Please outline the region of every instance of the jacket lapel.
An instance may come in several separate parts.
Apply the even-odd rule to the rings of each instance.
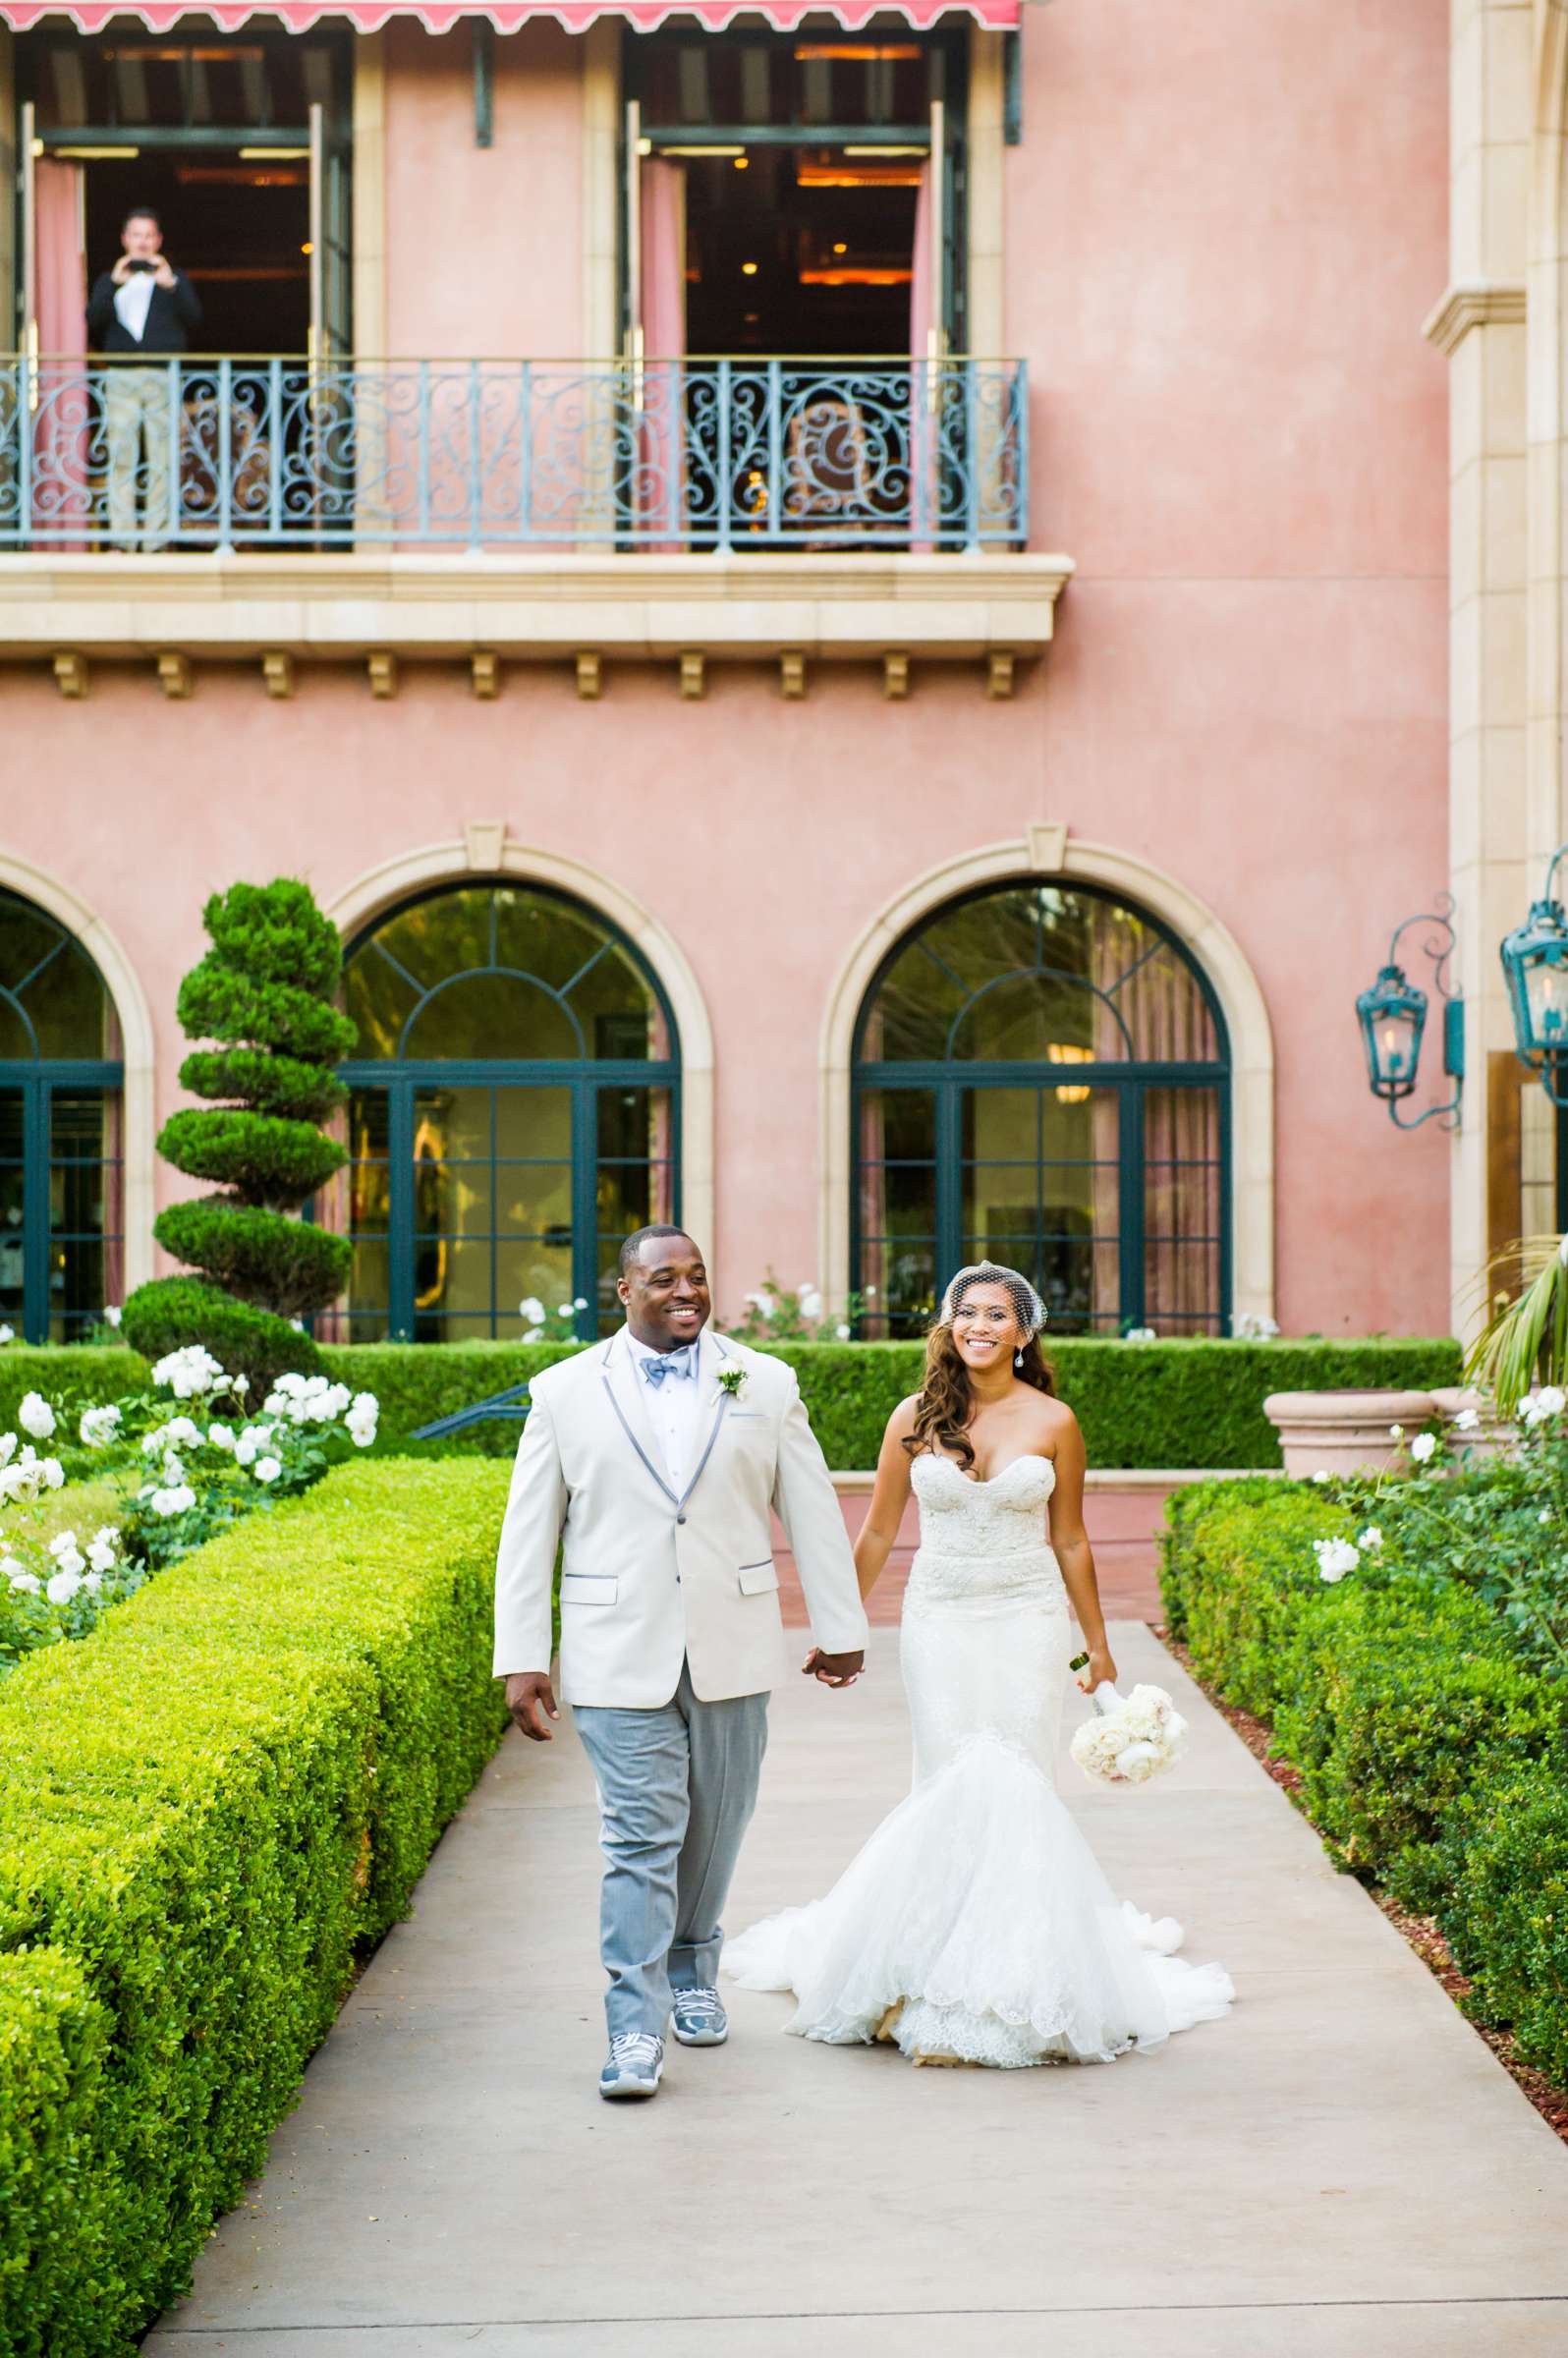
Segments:
[[[624,1331],[608,1344],[601,1379],[609,1404],[628,1441],[662,1493],[677,1507],[681,1504],[661,1468],[662,1455],[647,1413],[645,1386],[640,1378],[636,1359],[626,1343]]]
[[[691,1478],[676,1505],[682,1509],[689,1501],[708,1464],[730,1400],[730,1394],[718,1385],[718,1370],[729,1355],[722,1341],[715,1335],[705,1333],[701,1338],[698,1374],[706,1394],[698,1430],[702,1432],[704,1417],[706,1421],[705,1435]]]

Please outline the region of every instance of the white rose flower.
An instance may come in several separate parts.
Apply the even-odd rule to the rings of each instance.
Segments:
[[[1479,1412],[1473,1407],[1466,1407],[1453,1419],[1453,1429],[1460,1432],[1468,1432],[1477,1430],[1480,1424]]]
[[[1128,1327],[1123,1340],[1130,1344],[1147,1344],[1157,1340],[1157,1330],[1149,1325]]]
[[[269,1455],[261,1458],[254,1466],[253,1477],[259,1483],[268,1485],[277,1480],[282,1470],[280,1463],[275,1457]]]
[[[65,1478],[63,1466],[57,1458],[51,1457],[41,1461],[38,1467],[38,1474],[44,1488],[55,1491],[63,1486]]]
[[[542,1304],[536,1296],[526,1297],[520,1302],[518,1316],[529,1325],[539,1325],[543,1323],[546,1315]]]
[[[1548,1525],[1552,1519],[1551,1509],[1543,1506],[1540,1511],[1538,1519],[1539,1523],[1543,1526]]]
[[[175,1450],[170,1449],[165,1452],[162,1470],[164,1483],[171,1487],[177,1487],[185,1481],[185,1470],[183,1461]]]
[[[111,1329],[118,1329],[122,1323],[123,1312],[119,1306],[109,1305],[103,1309],[102,1316],[104,1322],[109,1325]]]
[[[100,1574],[95,1571],[89,1571],[84,1576],[83,1586],[86,1593],[95,1597],[101,1594],[103,1584]]]
[[[0,1347],[4,1347],[15,1339],[14,1330],[9,1324],[0,1324]]]
[[[18,1436],[12,1432],[0,1436],[0,1468],[7,1466],[16,1452],[18,1445]]]
[[[577,1311],[582,1311],[588,1308],[588,1299],[585,1297],[579,1297],[574,1300],[573,1308]]]
[[[50,1601],[59,1604],[70,1603],[82,1586],[81,1575],[76,1570],[63,1568],[50,1577],[45,1586],[45,1592]]]
[[[1327,1469],[1317,1469],[1311,1478],[1316,1485],[1326,1485],[1331,1478]]]
[[[222,1451],[229,1452],[233,1450],[235,1445],[235,1435],[231,1427],[221,1422],[214,1422],[209,1426],[206,1438],[209,1445]]]
[[[542,1325],[534,1325],[525,1330],[524,1339],[526,1343],[536,1343],[543,1337],[544,1329]]]
[[[122,1413],[118,1405],[110,1403],[84,1409],[80,1420],[79,1432],[82,1443],[93,1447],[105,1447],[116,1437],[122,1419]]]
[[[199,1429],[190,1417],[180,1416],[171,1421],[165,1430],[166,1439],[170,1444],[192,1448],[199,1446],[202,1438]]]
[[[96,1534],[87,1548],[87,1561],[94,1573],[103,1574],[114,1570],[117,1560],[116,1547],[120,1536],[117,1527],[103,1527]]]
[[[35,1595],[40,1593],[42,1585],[37,1575],[20,1566],[9,1564],[2,1568],[8,1571],[12,1590],[19,1593]]]
[[[1541,1388],[1537,1397],[1537,1407],[1539,1416],[1543,1419],[1559,1416],[1568,1402],[1568,1396],[1563,1389],[1555,1385],[1548,1385]]]
[[[1433,1456],[1437,1447],[1436,1437],[1428,1432],[1423,1432],[1414,1437],[1410,1445],[1410,1454],[1414,1463],[1421,1465],[1428,1463]]]
[[[835,1330],[837,1340],[848,1341],[851,1337],[851,1326],[847,1323],[839,1323]]]
[[[19,1422],[23,1429],[37,1439],[46,1439],[52,1435],[56,1428],[54,1412],[43,1398],[33,1390],[24,1396],[17,1413]]]
[[[1361,1551],[1354,1545],[1343,1538],[1319,1539],[1312,1543],[1321,1579],[1332,1586],[1358,1567]]]
[[[1560,1262],[1564,1266],[1568,1266],[1568,1233],[1560,1239],[1558,1250],[1558,1257]]]
[[[1358,1536],[1357,1546],[1364,1550],[1377,1550],[1382,1548],[1384,1541],[1380,1528],[1374,1525],[1370,1525]]]
[[[1397,1442],[1404,1438],[1404,1429],[1402,1425],[1396,1423],[1389,1426],[1389,1436]]]

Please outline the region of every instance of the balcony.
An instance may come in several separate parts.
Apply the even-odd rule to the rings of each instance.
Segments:
[[[1038,651],[1069,561],[1029,555],[1028,385],[1023,362],[743,360],[587,362],[180,360],[119,366],[66,359],[0,363],[0,650],[19,656],[46,645],[123,657],[155,646],[203,655],[457,652],[463,645],[526,658],[583,649],[624,655],[852,654],[897,649],[943,655]]]

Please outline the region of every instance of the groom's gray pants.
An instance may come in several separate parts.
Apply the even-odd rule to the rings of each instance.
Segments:
[[[635,2031],[666,2036],[673,1989],[715,1986],[722,1940],[720,1920],[741,1842],[755,1807],[766,1739],[766,1692],[709,1703],[696,1698],[685,1662],[671,1703],[651,1710],[577,1706],[572,1714],[598,1787],[605,1868],[601,1906],[601,1954],[609,1979],[605,2010],[611,2037]]]

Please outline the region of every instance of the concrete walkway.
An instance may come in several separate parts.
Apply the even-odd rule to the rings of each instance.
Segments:
[[[657,2103],[612,2109],[592,2093],[602,2047],[595,1937],[595,1807],[571,1735],[541,1754],[512,1738],[430,1866],[414,1918],[387,1940],[311,2067],[300,2106],[275,2136],[268,2173],[206,2248],[194,2294],[144,2345],[163,2358],[785,2358],[940,2352],[947,2358],[1122,2358],[1136,2340],[1167,2358],[1511,2358],[1568,2348],[1568,2157],[1370,1901],[1326,1867],[1314,1835],[1141,1625],[1113,1630],[1124,1680],[1157,1675],[1195,1719],[1193,1754],[1164,1783],[1127,1795],[1093,1791],[1064,1763],[1063,1787],[1121,1892],[1187,1921],[1191,1956],[1223,1958],[1242,1993],[1234,2016],[1109,2068],[916,2072],[889,2049],[829,2049],[777,2036],[787,2000],[732,1995],[735,2035],[725,2050],[674,2053]],[[870,1676],[838,1697],[797,1680],[778,1695],[763,1801],[734,1893],[732,1924],[821,1889],[907,1782],[907,1741],[892,1633],[877,1632]]]

